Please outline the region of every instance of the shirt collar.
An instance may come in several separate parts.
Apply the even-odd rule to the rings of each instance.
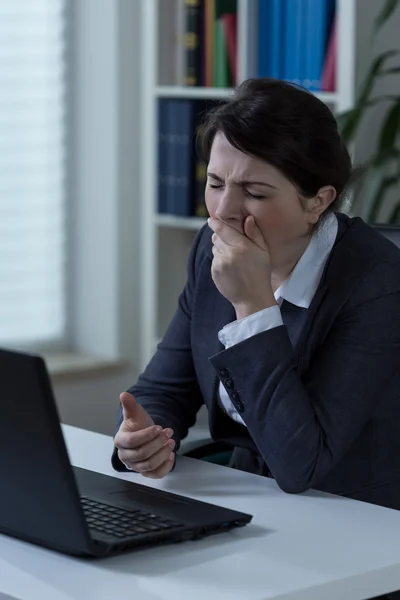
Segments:
[[[284,281],[274,294],[276,301],[280,304],[285,300],[299,307],[308,309],[315,294],[317,289],[327,260],[336,240],[338,229],[338,223],[336,215],[331,213],[320,228],[315,233],[312,237],[306,249],[288,279]]]

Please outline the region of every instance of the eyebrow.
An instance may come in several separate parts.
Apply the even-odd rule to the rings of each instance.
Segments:
[[[246,180],[243,180],[235,182],[238,185],[243,186],[256,185],[260,185],[268,187],[275,190],[279,189],[272,185],[265,182]],[[223,183],[223,179],[217,175],[211,172],[207,172],[207,176],[219,182]]]

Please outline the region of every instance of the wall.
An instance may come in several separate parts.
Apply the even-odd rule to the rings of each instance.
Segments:
[[[127,366],[123,368],[93,371],[85,376],[81,373],[74,378],[70,374],[53,378],[53,386],[63,422],[110,434],[113,430],[119,394],[134,383],[138,374],[134,365],[139,364],[140,293],[141,262],[132,258],[139,256],[140,247],[138,237],[140,201],[138,191],[140,144],[138,110],[140,82],[140,3],[125,0],[70,0],[71,30],[71,61],[72,91],[70,103],[74,125],[71,140],[73,160],[69,205],[72,209],[70,228],[72,252],[70,263],[70,300],[73,307],[70,331],[70,345],[82,352],[97,355],[108,360],[123,359]]]
[[[62,422],[109,435],[113,435],[119,402],[119,394],[127,389],[135,382],[137,375],[132,366],[112,373],[106,370],[85,375],[58,377],[53,380],[53,386]]]

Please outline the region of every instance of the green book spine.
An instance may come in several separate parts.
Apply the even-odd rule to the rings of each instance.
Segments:
[[[221,19],[216,19],[214,23],[214,87],[228,87],[229,83],[228,56],[225,42],[223,23]]]

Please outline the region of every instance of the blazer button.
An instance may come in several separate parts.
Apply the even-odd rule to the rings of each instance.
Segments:
[[[243,412],[244,410],[244,406],[241,400],[240,400],[238,392],[237,393],[234,389],[231,394],[231,399],[235,407],[238,412]]]
[[[226,368],[221,368],[219,372],[219,373],[222,378],[226,378],[230,375],[229,374]]]
[[[239,413],[243,413],[244,411],[244,406],[241,400],[237,400],[235,403],[235,407],[236,409]]]
[[[234,387],[234,383],[232,379],[228,377],[225,381],[225,383],[224,381],[226,387],[230,389],[232,389]]]

